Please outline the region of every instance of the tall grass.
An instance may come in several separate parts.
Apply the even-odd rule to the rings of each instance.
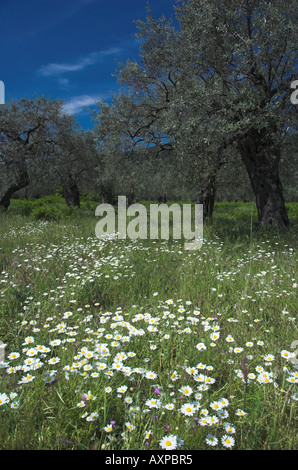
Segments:
[[[0,338],[5,344],[5,365],[0,370],[0,449],[160,449],[164,442],[182,450],[209,449],[297,449],[295,418],[297,399],[297,368],[293,343],[297,338],[297,301],[296,256],[298,203],[287,206],[293,227],[289,233],[253,230],[256,217],[254,206],[247,204],[216,204],[213,222],[204,226],[204,243],[200,251],[186,252],[180,240],[132,241],[113,238],[100,242],[95,236],[95,202],[89,201],[79,210],[71,212],[54,198],[52,202],[42,200],[37,203],[60,212],[60,217],[35,218],[33,210],[25,209],[26,201],[14,201],[8,213],[0,216]]]

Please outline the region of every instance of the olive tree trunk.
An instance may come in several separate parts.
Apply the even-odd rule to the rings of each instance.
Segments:
[[[80,193],[76,182],[71,179],[67,179],[63,184],[63,196],[68,207],[80,207]]]
[[[199,204],[203,204],[203,215],[204,219],[208,219],[211,220],[212,218],[215,200],[216,189],[216,185],[215,176],[211,176],[209,180],[201,184],[199,190],[198,189],[197,202]]]
[[[256,200],[256,205],[258,213],[258,222],[259,226],[277,226],[286,229],[290,226],[282,190],[282,186],[279,175],[280,150],[269,142],[265,145],[258,131],[253,130],[238,141],[238,145],[242,160],[247,170],[252,187]]]
[[[29,185],[29,177],[27,169],[27,166],[25,161],[20,160],[15,162],[10,166],[5,175],[1,178],[0,189],[0,210],[5,211],[7,210],[10,204],[10,201],[15,192]]]

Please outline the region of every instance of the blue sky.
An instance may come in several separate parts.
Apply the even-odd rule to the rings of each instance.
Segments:
[[[112,91],[116,93],[119,88],[116,77],[112,76],[117,67],[116,59],[123,63],[128,59],[138,59],[139,44],[135,35],[137,31],[134,20],[145,18],[147,0],[0,0],[0,78],[5,84],[5,99],[6,103],[13,99],[28,98],[44,95],[52,99],[61,98],[65,103],[65,111],[76,114],[78,120],[84,128],[92,127],[88,112],[84,109],[84,105],[91,106],[100,95],[108,101]],[[168,17],[174,14],[175,0],[151,0],[149,3],[154,17],[160,17],[163,13]]]

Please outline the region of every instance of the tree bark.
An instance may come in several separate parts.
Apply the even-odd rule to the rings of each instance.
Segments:
[[[277,226],[286,230],[290,225],[285,205],[279,173],[280,149],[275,146],[269,141],[265,142],[259,131],[253,130],[238,141],[238,145],[242,160],[247,170],[256,200],[256,205],[258,213],[258,226]]]
[[[115,204],[115,196],[112,188],[111,185],[107,184],[108,185],[101,185],[100,190],[101,203],[111,204],[111,205]]]
[[[80,207],[80,195],[77,183],[71,180],[68,180],[63,186],[63,196],[68,207]]]
[[[216,180],[215,176],[213,176],[209,178],[210,179],[206,183],[201,185],[199,191],[198,190],[197,203],[199,204],[203,204],[203,215],[204,219],[208,219],[211,220],[212,218],[215,200],[216,188]]]
[[[0,187],[0,210],[6,211],[10,205],[10,201],[14,193],[19,190],[25,187],[29,184],[29,177],[27,169],[26,161],[15,161],[9,169],[8,174],[8,179],[11,179],[11,182]]]

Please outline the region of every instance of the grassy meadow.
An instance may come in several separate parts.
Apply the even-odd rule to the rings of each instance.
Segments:
[[[0,449],[33,449],[188,450],[244,449],[249,450],[297,450],[297,415],[298,347],[297,316],[297,263],[298,203],[287,204],[292,227],[289,233],[267,230],[255,231],[256,211],[254,204],[216,204],[213,222],[205,224],[203,247],[197,251],[185,251],[182,240],[119,240],[115,236],[102,241],[95,237],[95,202],[85,197],[80,209],[67,209],[62,198],[54,196],[33,201],[13,200],[7,213],[0,214],[0,332],[2,363],[0,370]]]

